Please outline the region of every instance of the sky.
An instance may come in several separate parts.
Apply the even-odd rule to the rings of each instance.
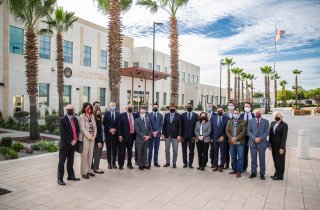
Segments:
[[[236,63],[234,67],[243,68],[245,72],[254,74],[257,78],[254,83],[257,91],[263,92],[264,88],[263,76],[260,71],[260,67],[267,65],[273,66],[274,58],[274,45],[275,27],[286,32],[277,43],[277,55],[276,70],[282,79],[289,82],[288,88],[294,85],[294,76],[291,70],[298,69],[303,71],[299,78],[299,84],[306,89],[320,88],[320,0],[209,0],[189,0],[189,3],[178,12],[179,27],[180,59],[200,66],[200,83],[217,86],[219,82],[220,60],[226,57],[232,57]],[[130,10],[122,14],[124,35],[134,38],[135,47],[147,46],[152,49],[152,42],[153,22],[161,22],[165,25],[156,28],[156,50],[169,54],[169,15],[164,11],[159,10],[156,14],[152,14],[145,8],[135,5],[136,0],[135,0]],[[66,10],[75,12],[76,16],[105,27],[108,25],[108,17],[97,11],[94,0],[58,0],[58,5],[63,6]],[[222,86],[227,87],[226,67],[223,67]]]

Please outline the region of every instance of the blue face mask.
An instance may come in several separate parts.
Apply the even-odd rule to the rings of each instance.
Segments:
[[[110,106],[110,110],[113,111],[116,109],[116,106]]]
[[[210,112],[212,111],[212,108],[207,108],[207,111]]]

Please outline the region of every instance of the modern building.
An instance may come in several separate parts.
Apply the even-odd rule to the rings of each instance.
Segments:
[[[64,79],[64,104],[72,103],[77,112],[80,108],[82,103],[100,101],[102,107],[107,106],[110,101],[108,74],[107,29],[85,20],[79,18],[72,29],[64,35],[64,67],[72,69],[72,76]],[[29,99],[26,88],[24,49],[25,39],[23,26],[15,21],[9,11],[0,6],[0,109],[4,117],[12,116],[17,111],[24,110],[29,111]],[[121,112],[127,103],[133,103],[136,109],[140,103],[145,103],[149,106],[152,102],[152,49],[145,47],[134,47],[134,39],[124,35],[122,57],[123,67],[121,71],[120,100]],[[39,72],[38,76],[39,86],[38,101],[39,107],[47,106],[49,110],[58,110],[56,55],[56,47],[55,35],[39,35]],[[218,104],[219,88],[200,84],[200,67],[180,59],[179,64],[180,79],[179,92],[179,105],[184,105],[189,102],[193,102],[195,107],[200,103],[204,104],[209,101]],[[155,56],[155,100],[162,107],[168,105],[170,101],[170,59],[169,55],[156,51]],[[36,26],[37,30],[46,27],[40,20]],[[225,104],[225,90],[222,89],[222,103]]]

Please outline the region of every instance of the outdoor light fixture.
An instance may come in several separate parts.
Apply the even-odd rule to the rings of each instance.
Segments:
[[[51,70],[53,73],[55,71],[54,67],[52,67]]]
[[[1,81],[0,86],[4,86],[6,85],[2,82]]]
[[[76,88],[77,91],[81,89],[80,88]]]

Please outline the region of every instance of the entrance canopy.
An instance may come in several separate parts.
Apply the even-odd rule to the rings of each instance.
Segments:
[[[121,68],[120,71],[121,76],[131,77],[134,78],[138,78],[148,80],[152,80],[152,70],[140,67],[129,67],[127,68]],[[170,75],[164,72],[156,71],[155,69],[154,73],[155,77],[155,81],[163,79],[169,77]]]

